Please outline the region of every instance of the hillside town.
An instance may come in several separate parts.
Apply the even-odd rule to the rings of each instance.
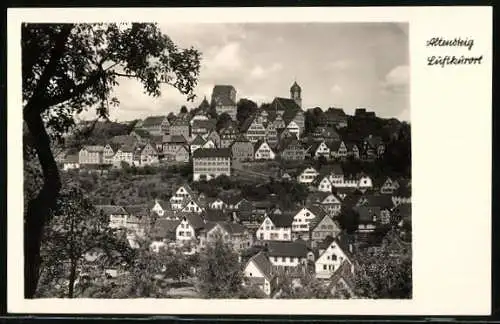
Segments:
[[[188,169],[186,177],[173,174],[169,192],[163,196],[151,197],[150,201],[116,203],[116,199],[96,200],[95,207],[105,215],[110,228],[124,232],[132,249],[146,239],[152,250],[179,249],[186,255],[203,254],[208,244],[220,236],[238,254],[245,285],[257,287],[267,298],[278,298],[283,292],[280,280],[287,278],[298,285],[304,273],[310,274],[334,296],[341,290],[348,298],[365,297],[357,295],[356,278],[362,256],[396,244],[399,250],[411,254],[411,172],[386,172],[377,166],[391,161],[387,156],[394,153],[404,123],[394,119],[383,119],[367,109],[358,107],[353,115],[347,115],[342,108],[302,108],[302,88],[294,81],[288,97],[276,97],[269,104],[246,105],[250,100],[237,100],[237,90],[232,85],[214,85],[210,101],[205,97],[198,106],[188,110],[185,106],[176,114],[151,116],[130,123],[127,130],[118,135],[77,142],[71,147],[63,147],[56,158],[62,170],[69,174],[95,174],[105,184],[109,175],[148,169],[154,175],[157,170],[175,167]],[[295,189],[279,194],[265,188],[279,185]],[[303,199],[283,201],[297,193],[294,186],[304,188]],[[106,268],[108,278],[120,277],[120,267]],[[92,127],[91,122],[80,123],[80,129]],[[364,126],[377,123],[383,124],[383,128]],[[390,257],[398,258],[398,252],[393,252]],[[242,190],[243,184],[252,190]]]

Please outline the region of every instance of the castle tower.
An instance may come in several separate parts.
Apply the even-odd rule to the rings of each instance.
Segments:
[[[291,99],[292,99],[296,102],[298,106],[302,108],[301,87],[296,83],[298,82],[294,82],[290,89],[290,93]]]

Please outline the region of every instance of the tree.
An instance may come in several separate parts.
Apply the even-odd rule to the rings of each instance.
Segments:
[[[237,106],[237,113],[236,117],[239,124],[241,126],[245,120],[256,112],[258,108],[257,104],[251,100],[244,98],[243,98],[238,101]]]
[[[217,119],[218,114],[217,113],[216,106],[214,101],[212,101],[208,109],[208,110],[207,114],[209,118],[213,119]]]
[[[374,299],[378,298],[387,299],[407,299],[412,297],[412,274],[411,249],[411,244],[406,243],[396,242],[397,238],[393,235],[386,235],[387,239],[378,252],[371,253],[367,251],[361,252],[357,260],[359,260],[357,267],[355,279],[355,294],[362,297]]]
[[[353,208],[342,206],[342,209],[338,219],[339,221],[340,226],[349,234],[351,234],[355,232],[358,228],[359,222],[359,213],[356,212]]]
[[[280,274],[278,277],[278,295],[280,299],[322,299],[331,298],[332,294],[326,285],[314,277],[314,273],[305,272],[297,277],[295,282],[286,274]]]
[[[323,111],[320,107],[316,107],[316,108],[307,110],[304,115],[304,133],[307,134],[311,134],[317,126],[323,124],[326,119],[326,117]]]
[[[58,140],[75,124],[74,115],[88,108],[96,108],[97,118],[93,125],[101,118],[107,119],[109,115],[109,106],[119,105],[118,99],[111,96],[113,90],[119,83],[119,78],[132,78],[138,80],[143,86],[146,94],[157,97],[161,95],[161,84],[171,85],[192,100],[200,67],[200,53],[194,49],[180,49],[154,24],[135,23],[131,24],[22,24],[22,43],[23,117],[39,160],[44,180],[43,185],[37,196],[29,201],[25,215],[24,242],[25,254],[25,297],[30,298],[34,295],[39,278],[40,250],[42,231],[50,216],[50,212],[55,206],[61,186],[60,176],[51,147],[51,140]]]
[[[106,262],[118,262],[129,259],[130,249],[126,240],[120,240],[120,237],[109,228],[105,216],[97,212],[89,200],[78,187],[71,186],[62,192],[57,201],[56,207],[53,211],[54,214],[44,233],[44,243],[42,247],[42,270],[47,273],[52,274],[54,269],[61,274],[55,277],[49,276],[49,281],[45,284],[51,285],[50,278],[55,279],[66,277],[68,281],[66,297],[71,298],[75,296],[74,292],[77,275],[77,270],[84,266],[84,257],[86,253],[98,249],[110,257]],[[67,267],[60,267],[67,264]]]
[[[216,130],[217,132],[226,127],[230,125],[232,121],[232,118],[226,113],[222,113],[224,114],[219,115],[217,119],[216,128]]]
[[[180,112],[182,114],[187,114],[188,112],[188,110],[186,106],[184,104],[182,107],[181,105]]]
[[[243,274],[237,255],[229,244],[225,243],[222,237],[219,235],[213,243],[209,243],[200,256],[200,267],[198,272],[199,288],[201,293],[207,298],[231,298],[237,296],[241,290],[243,279]]]

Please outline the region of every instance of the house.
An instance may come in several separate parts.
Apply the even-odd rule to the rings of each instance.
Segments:
[[[392,196],[392,199],[395,206],[406,203],[406,204],[411,203],[411,186],[401,185],[400,186],[397,190],[395,190]]]
[[[219,134],[220,136],[220,146],[221,148],[225,148],[229,147],[238,136],[239,134],[238,127],[234,124],[236,123],[231,123],[226,127],[220,130]]]
[[[169,134],[172,136],[182,136],[186,139],[190,138],[191,134],[190,133],[190,126],[189,121],[181,118],[178,118],[174,120],[170,126],[170,130]]]
[[[206,138],[208,142],[208,140],[211,140],[215,145],[215,147],[220,147],[221,143],[221,139],[220,136],[215,129],[211,131],[210,131]]]
[[[216,145],[212,139],[209,139],[205,141],[201,148],[207,149],[211,149],[216,148]]]
[[[330,149],[326,143],[324,140],[320,142],[316,142],[311,145],[310,152],[311,156],[314,158],[325,157],[323,158],[329,159],[330,157]]]
[[[363,192],[364,192],[367,190],[372,188],[373,187],[373,183],[371,178],[367,175],[360,175],[358,182],[358,189]]]
[[[119,144],[115,143],[109,143],[104,146],[103,155],[103,163],[106,164],[112,164],[114,161],[114,157],[117,151],[119,150],[120,146]]]
[[[365,195],[361,196],[355,206],[361,206],[380,207],[380,224],[389,224],[391,217],[391,211],[394,207],[394,203],[389,195],[384,195],[378,194],[372,195]]]
[[[209,112],[210,108],[210,104],[206,98],[206,96],[204,96],[204,98],[198,107],[198,111],[196,115],[201,115],[206,114]]]
[[[161,217],[163,217],[168,210],[170,210],[170,205],[164,201],[160,199],[155,199],[151,207],[151,212],[156,214]]]
[[[310,240],[313,247],[317,245],[317,243],[323,241],[326,237],[330,237],[335,238],[338,236],[341,231],[340,225],[335,221],[333,219],[330,215],[323,215],[323,217],[314,219],[311,223],[310,227],[311,229],[310,236]]]
[[[203,148],[195,151],[193,155],[193,181],[208,180],[215,178],[221,175],[231,176],[231,150],[228,148],[223,148],[203,149]]]
[[[185,137],[181,135],[165,135],[162,139],[162,153],[165,155],[174,155],[178,152],[180,148],[188,144]]]
[[[352,142],[350,143],[346,143],[346,145],[348,153],[348,157],[351,157],[357,160],[360,159],[360,155],[361,156],[359,148],[357,144]]]
[[[191,128],[191,133],[194,138],[198,135],[199,135],[205,139],[207,139],[208,135],[213,131],[215,130],[216,126],[216,120],[214,119],[211,119],[207,120],[197,120],[193,121]]]
[[[275,272],[283,272],[296,271],[301,269],[305,270],[305,266],[307,263],[308,248],[303,242],[273,241],[269,241],[264,244],[267,248],[267,254],[270,262]]]
[[[254,156],[255,160],[272,160],[275,158],[275,154],[267,142],[263,141],[259,141],[255,143],[254,150]]]
[[[129,135],[134,137],[137,143],[140,144],[145,144],[149,142],[152,136],[147,130],[138,128],[133,130],[132,130]]]
[[[311,166],[307,166],[300,172],[296,180],[300,183],[309,184],[313,182],[319,174],[319,173],[315,168]]]
[[[331,237],[326,237],[321,243],[319,256],[315,263],[315,274],[318,279],[328,279],[338,270],[344,262],[347,262],[351,267],[352,272],[354,272],[354,267],[353,263],[354,259],[352,255],[352,244],[348,242],[346,237],[342,235],[335,238]]]
[[[263,241],[291,241],[292,237],[292,230],[293,214],[289,213],[279,215],[273,214],[266,216],[266,217],[258,229],[256,233],[256,239]]]
[[[300,238],[304,240],[308,240],[310,231],[310,225],[313,220],[317,218],[322,218],[327,215],[326,211],[322,208],[318,206],[314,205],[309,205],[303,207],[294,215],[292,225],[292,237],[295,239]]]
[[[358,225],[358,233],[369,233],[375,231],[377,224],[380,220],[380,207],[358,206],[353,208],[355,212],[357,212],[359,216]]]
[[[247,139],[242,135],[241,134],[230,146],[233,160],[238,161],[244,161],[253,160],[254,156],[254,145]]]
[[[344,159],[348,157],[348,149],[344,141],[334,141],[329,143],[330,153],[331,157],[337,159]]]
[[[182,207],[185,200],[193,199],[196,197],[195,194],[188,184],[187,183],[178,187],[177,189],[171,197],[169,201],[172,209],[175,210],[180,210]]]
[[[140,148],[140,164],[143,165],[150,165],[159,163],[159,156],[157,151],[154,146],[149,143],[146,144]]]
[[[363,150],[365,158],[369,160],[378,158],[382,156],[384,154],[385,150],[385,145],[383,142],[382,138],[378,136],[369,135],[368,137],[364,139],[363,144]]]
[[[140,237],[144,237],[146,231],[150,226],[151,221],[149,208],[147,204],[145,205],[129,205],[124,207],[129,216],[126,227]]]
[[[278,143],[278,135],[276,127],[273,123],[267,123],[266,127],[266,131],[265,140],[269,145],[275,147]]]
[[[184,245],[196,244],[199,236],[200,231],[205,227],[205,223],[199,214],[195,213],[183,213],[180,219],[180,222],[176,229],[176,241],[181,244]]]
[[[191,118],[189,122],[192,128],[194,122],[200,120],[209,120],[209,118],[204,111],[200,110],[198,110]]]
[[[318,191],[323,192],[330,192],[331,194],[333,186],[330,180],[330,175],[327,173],[321,173],[312,183],[312,184]]]
[[[190,144],[190,151],[192,155],[197,149],[201,148],[206,141],[205,140],[201,135],[197,135],[194,139]]]
[[[211,101],[215,108],[218,116],[224,113],[228,114],[232,120],[236,120],[237,107],[236,106],[236,91],[234,87],[230,85],[215,85],[213,89],[212,94]]]
[[[286,160],[304,160],[305,158],[305,149],[303,145],[296,139],[286,139],[282,140],[279,146],[281,159]]]
[[[162,218],[157,220],[151,228],[148,235],[153,242],[157,242],[161,243],[168,242],[176,242],[176,231],[179,225],[181,221],[177,220],[164,219]]]
[[[98,145],[86,145],[81,148],[81,149],[78,154],[79,158],[78,161],[80,165],[85,164],[101,164],[104,162],[103,158],[104,150],[104,146]]]
[[[165,154],[164,156],[164,160],[169,161],[173,161],[177,163],[188,163],[190,159],[190,155],[188,147],[183,145],[183,146],[178,147],[177,151],[173,154]]]
[[[277,284],[277,277],[273,270],[273,266],[268,257],[263,251],[261,251],[250,258],[246,264],[243,271],[246,281],[251,285],[255,285],[261,289],[266,296],[270,296],[276,288]]]
[[[113,205],[96,205],[96,209],[104,214],[108,219],[109,223],[109,227],[115,229],[125,229],[127,225],[127,220],[129,216],[128,212],[121,206]]]
[[[330,285],[329,284],[330,291],[334,298],[338,298],[347,299],[356,297],[355,290],[355,286],[354,265],[347,261],[344,261],[341,265],[333,274],[329,279]]]
[[[113,163],[116,164],[121,164],[119,163],[124,162],[129,165],[133,165],[134,156],[135,150],[136,152],[136,147],[132,145],[122,145],[116,152],[116,153],[113,158]]]
[[[344,128],[348,126],[348,120],[347,116],[343,110],[343,109],[339,108],[335,108],[331,107],[325,113],[326,121],[326,125],[329,127],[338,128],[336,129],[343,128]]]
[[[208,202],[207,207],[211,209],[216,209],[221,210],[226,208],[227,204],[220,198],[216,198],[211,201]]]
[[[251,115],[243,123],[241,127],[241,131],[250,142],[254,143],[265,140],[266,136],[266,129],[263,124],[259,122],[255,115]]]
[[[300,128],[296,122],[292,120],[286,126],[286,131],[287,129],[289,133],[294,135],[294,137],[298,139],[299,138],[301,133],[301,129]]]
[[[278,137],[278,141],[282,141],[288,139],[297,139],[297,137],[296,133],[292,133],[288,128],[277,128]]]
[[[200,245],[202,248],[208,244],[215,241],[219,237],[221,237],[225,243],[229,243],[237,253],[252,246],[253,241],[251,232],[246,228],[240,224],[229,222],[217,222],[213,223],[207,224],[205,231],[206,231],[206,242],[201,241]]]
[[[63,170],[65,171],[73,169],[78,169],[80,166],[79,162],[79,158],[78,154],[70,154],[66,155],[64,160],[63,163]]]
[[[188,213],[196,213],[200,214],[203,212],[203,208],[200,205],[196,200],[195,198],[188,198],[183,201],[181,206],[180,208],[181,212]]]
[[[312,139],[315,141],[323,141],[328,142],[339,141],[341,140],[340,136],[335,129],[336,128],[325,126],[320,125],[315,128],[312,133]]]
[[[342,203],[341,199],[331,192],[316,192],[310,194],[307,199],[307,203],[314,205],[318,205],[327,212],[327,214],[333,217],[339,214],[341,210]]]
[[[137,128],[137,129],[141,129],[147,131],[149,134],[154,135],[161,135],[168,134],[170,125],[169,120],[168,120],[167,116],[151,116],[144,119],[144,121]]]
[[[380,188],[380,193],[383,194],[389,194],[389,195],[393,194],[398,187],[397,181],[394,181],[389,177],[388,176]]]

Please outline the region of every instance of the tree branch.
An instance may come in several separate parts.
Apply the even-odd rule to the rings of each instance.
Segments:
[[[97,70],[92,73],[87,79],[87,80],[73,88],[72,88],[65,92],[57,96],[50,97],[45,100],[43,100],[42,104],[50,107],[55,105],[60,104],[72,98],[77,97],[82,94],[92,86],[96,82],[102,77],[104,72],[101,70]]]
[[[51,79],[54,75],[58,64],[60,60],[64,53],[65,46],[74,25],[72,24],[64,24],[60,32],[57,36],[54,46],[52,49],[50,59],[43,72],[31,97],[25,107],[24,112],[30,113],[31,110],[37,110],[37,114],[41,114],[47,107],[43,105],[39,105],[42,98],[46,95],[46,91],[48,86]]]

